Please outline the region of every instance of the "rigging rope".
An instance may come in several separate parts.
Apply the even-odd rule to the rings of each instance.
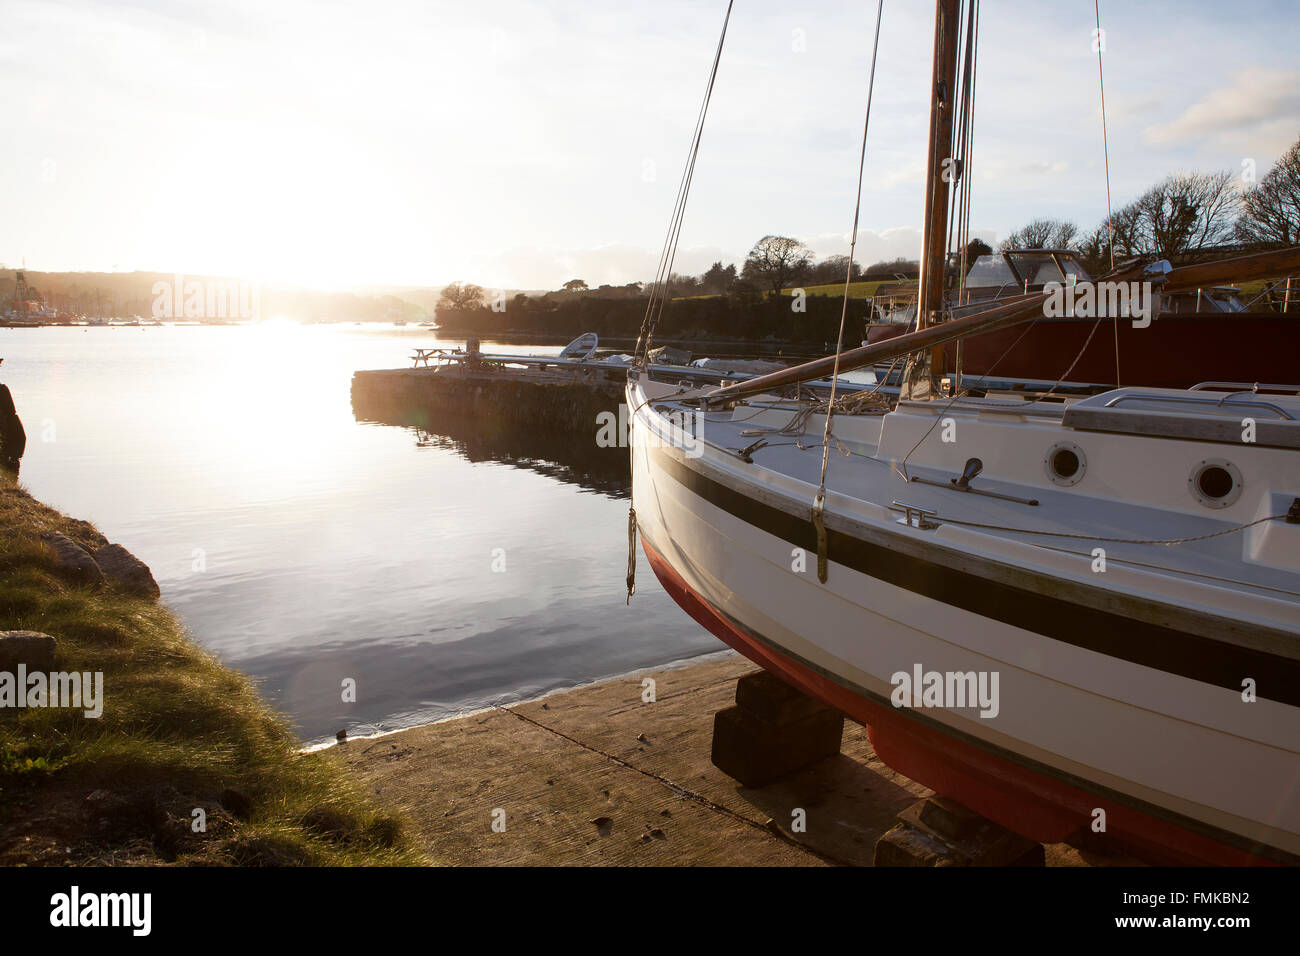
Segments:
[[[708,108],[717,76],[734,0],[729,0],[704,95],[697,118],[689,151],[657,271],[634,352],[634,367],[648,367],[652,336],[663,311],[687,202]],[[629,499],[628,530],[628,558],[626,580],[628,605],[635,591],[637,519],[634,504],[634,492]]]
[[[1014,407],[1028,406],[1049,399],[1058,387],[1065,382],[1089,346],[1104,317],[1098,316],[1084,342],[1070,365],[1047,391],[1028,401],[1016,403]],[[912,447],[900,462],[901,470],[897,465],[891,466],[895,473],[910,483],[911,478],[907,470],[907,464],[910,457],[929,436],[941,421],[944,414],[965,395],[962,391],[956,391],[943,410],[936,416],[935,420],[921,437]],[[1026,324],[1024,329],[1016,339],[989,368],[985,375],[986,379],[991,377],[994,369],[1019,343],[1039,320],[1035,319]]]
[[[968,158],[968,142],[971,120],[972,70],[974,51],[976,0],[969,0],[967,25],[959,24],[957,46],[959,50],[965,46],[960,77],[960,86],[957,98],[956,148],[954,152],[956,159],[953,169],[955,187],[949,196],[949,230],[946,249],[951,258],[945,260],[945,287],[953,260],[964,245],[966,224],[963,219],[967,204],[969,178],[966,173]],[[957,277],[959,286],[964,273],[959,271]],[[954,246],[954,233],[957,241]]]
[[[959,100],[958,147],[956,151],[958,158],[957,179],[951,205],[948,250],[950,257],[945,263],[945,280],[947,276],[948,262],[955,258],[957,266],[955,306],[961,306],[967,268],[967,248],[969,244],[971,188],[972,179],[969,172],[972,150],[975,68],[977,52],[978,0],[970,0],[965,35],[965,47]],[[954,344],[955,357],[953,382],[955,390],[959,390],[963,341],[959,338]],[[953,229],[955,225],[957,244],[953,246]]]
[[[1105,114],[1104,81],[1102,66],[1102,56],[1104,44],[1102,31],[1100,25],[1099,0],[1094,0],[1095,22],[1095,41],[1097,45],[1100,103],[1103,138],[1103,146],[1107,207],[1108,250],[1111,270],[1115,268],[1114,253],[1114,239],[1109,171],[1107,126]],[[1120,387],[1120,360],[1118,330],[1119,326],[1118,313],[1113,317],[1116,387]]]
[[[824,440],[819,485],[812,509],[812,519],[817,531],[818,541],[818,577],[823,584],[827,579],[827,538],[823,518],[831,430],[836,401],[836,395],[849,298],[850,286],[860,218],[861,196],[865,165],[865,158],[883,5],[883,0],[878,0],[878,6],[861,145],[854,214],[839,330],[831,382],[831,387],[824,429]]]
[[[688,197],[708,109],[717,75],[734,0],[729,0],[705,92],[695,126],[686,164],[683,173],[655,279],[648,302],[634,356],[640,365],[647,363],[650,343],[664,309]]]

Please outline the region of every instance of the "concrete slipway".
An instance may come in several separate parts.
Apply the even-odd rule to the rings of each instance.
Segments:
[[[687,666],[638,673],[520,703],[374,738],[351,740],[340,748],[344,759],[381,801],[404,809],[431,858],[449,865],[750,865],[777,866],[872,865],[876,840],[898,822],[895,815],[931,792],[894,772],[876,758],[863,727],[846,721],[840,754],[762,788],[743,788],[712,765],[709,756],[714,713],[732,704],[736,679],[755,669],[745,658],[727,652]],[[1059,845],[1046,847],[1047,866],[1103,865],[1128,862]],[[647,676],[655,681],[655,701],[642,701]],[[800,809],[806,827],[797,830]]]

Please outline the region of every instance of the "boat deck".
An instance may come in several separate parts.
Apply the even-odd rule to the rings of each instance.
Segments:
[[[1123,459],[1123,437],[1073,430],[1062,424],[1067,405],[974,399],[957,402],[905,403],[911,422],[880,415],[836,416],[827,474],[827,519],[880,519],[882,508],[893,509],[897,528],[905,527],[901,504],[932,512],[932,521],[967,548],[981,537],[996,555],[999,541],[1015,546],[1001,556],[1014,561],[1014,550],[1033,548],[1041,561],[1049,550],[1080,566],[1089,578],[1095,548],[1104,548],[1106,562],[1164,578],[1174,587],[1146,586],[1175,593],[1180,578],[1215,586],[1217,595],[1230,605],[1232,595],[1282,603],[1264,615],[1293,633],[1300,618],[1300,578],[1294,564],[1248,560],[1262,533],[1300,539],[1300,527],[1273,520],[1242,531],[1239,527],[1274,512],[1275,503],[1262,512],[1198,507],[1186,488],[1186,470],[1171,461],[1165,494],[1145,501],[1129,500],[1107,481],[1105,456]],[[723,454],[708,457],[743,482],[755,482],[802,508],[811,509],[820,473],[824,417],[790,402],[759,395],[731,411],[706,412],[701,432],[706,446]],[[1092,451],[1099,480],[1083,487],[1059,487],[1048,480],[1042,466],[1042,449],[1063,436]],[[980,457],[985,470],[969,483],[972,489],[1038,502],[1034,505],[957,490],[952,483],[969,457]],[[1031,449],[1000,441],[988,424],[1010,417],[1039,426],[1014,432],[1038,443]],[[661,410],[691,415],[694,407],[667,399],[654,403]],[[943,449],[944,421],[951,421],[962,439]],[[1292,462],[1287,472],[1300,492],[1300,462]],[[1276,463],[1287,450],[1257,449]],[[912,429],[882,442],[896,424]],[[1222,455],[1232,458],[1242,450],[1224,446]],[[926,529],[908,528],[912,534],[928,534]]]

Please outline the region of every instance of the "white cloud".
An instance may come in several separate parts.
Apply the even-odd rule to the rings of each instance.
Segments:
[[[921,241],[920,230],[910,226],[890,228],[878,231],[860,228],[855,253],[855,260],[864,267],[880,261],[891,261],[897,258],[916,258],[920,255]],[[807,239],[806,243],[818,258],[848,254],[850,236],[846,234],[826,234]]]
[[[1191,144],[1200,147],[1208,145],[1224,149],[1235,149],[1245,145],[1280,152],[1300,133],[1300,70],[1251,68],[1237,74],[1230,85],[1215,89],[1187,108],[1172,122],[1147,126],[1143,132],[1143,141],[1156,146]]]
[[[287,278],[319,284],[381,282],[436,285],[455,279],[516,287],[550,287],[576,276],[598,285],[652,277],[720,21],[720,8],[690,0],[610,4],[601,0],[497,0],[477,5],[438,0],[379,0],[366,4],[226,0],[219,8],[197,3],[8,0],[0,53],[0,80],[13,102],[0,141],[10,175],[0,178],[0,259],[56,270],[128,261],[146,269]],[[756,238],[772,232],[803,238],[821,256],[847,253],[875,7],[828,2],[806,12],[772,0],[753,0],[733,16],[691,195],[677,271],[699,273],[713,261],[739,262]],[[1261,170],[1300,132],[1300,77],[1286,30],[1240,31],[1240,22],[1279,20],[1263,0],[1240,0],[1230,11],[1195,4],[1180,12],[1172,43],[1150,39],[1171,24],[1157,5],[1126,4],[1107,16],[1106,91],[1113,198],[1120,205],[1175,168],[1224,168],[1254,157]],[[982,15],[972,203],[976,230],[1007,232],[1037,215],[1075,218],[1085,229],[1105,215],[1091,10],[1068,4],[993,4]],[[864,262],[918,253],[933,8],[910,3],[885,10],[874,95],[858,257]],[[806,53],[791,50],[794,28],[806,30]]]
[[[620,285],[632,282],[652,281],[658,268],[659,251],[627,244],[612,244],[594,248],[558,250],[536,246],[518,246],[474,260],[468,266],[470,273],[464,278],[478,283],[495,282],[506,288],[553,289],[572,278],[582,278],[593,287],[601,284]],[[703,272],[715,261],[738,262],[738,256],[716,247],[679,248],[673,268],[676,273],[695,274]]]

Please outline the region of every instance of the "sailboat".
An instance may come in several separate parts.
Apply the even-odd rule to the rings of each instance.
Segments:
[[[937,0],[918,329],[895,338],[717,389],[656,378],[646,366],[632,369],[627,385],[633,482],[631,525],[657,578],[688,614],[756,664],[865,725],[877,755],[895,770],[1016,832],[1043,843],[1071,840],[1087,828],[1157,861],[1240,865],[1300,861],[1300,387],[1221,383],[1186,390],[1133,384],[1081,398],[971,397],[952,387],[943,348],[976,334],[1014,328],[1044,314],[1045,293],[1030,292],[956,319],[943,309],[949,184],[942,172],[952,144],[961,35],[974,35],[974,11],[959,0]],[[835,396],[835,376],[853,368],[906,359],[905,385],[896,402],[872,392]],[[1161,262],[1122,263],[1110,279],[1173,285],[1190,275]],[[1244,278],[1300,264],[1300,249],[1236,262]],[[830,392],[805,384],[830,373]],[[1067,370],[1043,368],[1037,377],[1055,380]],[[653,301],[644,338],[653,333]]]

